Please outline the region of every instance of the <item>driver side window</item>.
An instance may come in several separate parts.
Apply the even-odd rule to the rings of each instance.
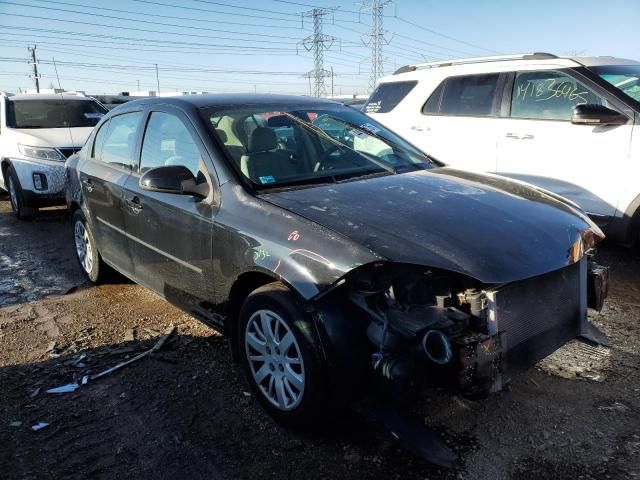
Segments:
[[[558,120],[571,121],[574,106],[582,104],[593,104],[606,105],[604,99],[594,93],[582,83],[567,74],[556,71],[536,71],[534,72],[517,72],[513,88],[511,114],[512,118],[547,120]]]
[[[151,168],[170,165],[182,165],[188,168],[197,179],[200,168],[200,151],[191,134],[184,124],[177,116],[161,112],[153,112],[148,122],[143,141],[140,165],[140,173],[143,174]]]

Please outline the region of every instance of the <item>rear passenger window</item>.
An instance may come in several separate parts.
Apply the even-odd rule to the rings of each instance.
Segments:
[[[143,142],[140,165],[140,173],[144,174],[149,169],[161,166],[180,165],[187,167],[197,179],[200,165],[200,152],[189,131],[182,121],[174,115],[161,112],[153,112],[147,125]]]
[[[440,107],[440,115],[467,116],[492,116],[494,97],[497,89],[499,74],[484,74],[449,78],[446,83]]]
[[[438,86],[432,93],[423,107],[422,113],[426,115],[433,115],[439,113],[440,104],[445,82],[443,80]]]
[[[128,169],[132,169],[136,162],[133,158],[136,138],[136,133],[143,112],[132,112],[112,117],[109,123],[109,128],[104,140],[100,157],[97,157],[103,162],[120,167]],[[102,127],[98,135],[106,128]],[[97,137],[96,144],[98,146],[98,139]]]
[[[539,71],[535,72],[520,72],[516,74],[512,95],[511,118],[570,121],[574,107],[583,103],[605,105],[604,100],[572,77],[558,71]]]
[[[365,113],[387,113],[394,109],[409,93],[417,85],[418,81],[401,81],[399,82],[390,82],[380,84],[371,95],[364,109]]]

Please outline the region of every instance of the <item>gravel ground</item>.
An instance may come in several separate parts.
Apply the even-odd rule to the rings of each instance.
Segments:
[[[19,222],[10,215],[7,198],[0,199],[0,477],[8,479],[71,478],[209,478],[290,478],[515,479],[588,478],[640,479],[640,265],[625,250],[605,245],[598,254],[600,262],[612,266],[612,287],[607,307],[591,319],[611,337],[611,349],[572,342],[516,379],[507,390],[476,402],[434,391],[418,406],[427,424],[435,428],[462,457],[455,470],[438,469],[404,451],[354,414],[321,433],[305,434],[284,429],[267,417],[250,395],[238,365],[232,363],[226,342],[216,333],[139,286],[118,278],[106,285],[91,287],[84,282],[73,256],[70,226],[63,210],[50,210],[33,222]],[[162,349],[128,367],[64,395],[47,394],[44,390],[74,381],[114,365],[153,346],[171,324],[177,329]],[[49,424],[38,431],[31,430],[39,421]]]

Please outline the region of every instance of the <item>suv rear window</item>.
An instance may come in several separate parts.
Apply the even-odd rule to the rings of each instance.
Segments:
[[[494,98],[497,88],[499,78],[499,74],[482,74],[457,77],[452,77],[447,80],[440,106],[439,115],[466,116],[488,116],[492,115]]]
[[[408,94],[417,84],[417,81],[401,81],[395,82],[381,83],[372,94],[364,108],[365,113],[387,113],[394,109]]]
[[[95,126],[107,110],[94,100],[76,100],[54,99],[49,100],[35,99],[13,100],[9,99],[7,123],[9,127],[20,129],[60,128],[75,127],[91,127]]]

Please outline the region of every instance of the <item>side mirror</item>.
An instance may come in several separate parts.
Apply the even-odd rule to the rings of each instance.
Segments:
[[[169,166],[162,166],[150,169],[143,174],[139,182],[140,187],[145,190],[165,193],[193,195],[203,197],[207,195],[208,191],[208,184],[197,185],[195,178],[189,169],[182,165],[171,165]]]
[[[628,117],[615,110],[596,104],[582,104],[574,107],[571,123],[579,125],[622,125],[628,123]]]

